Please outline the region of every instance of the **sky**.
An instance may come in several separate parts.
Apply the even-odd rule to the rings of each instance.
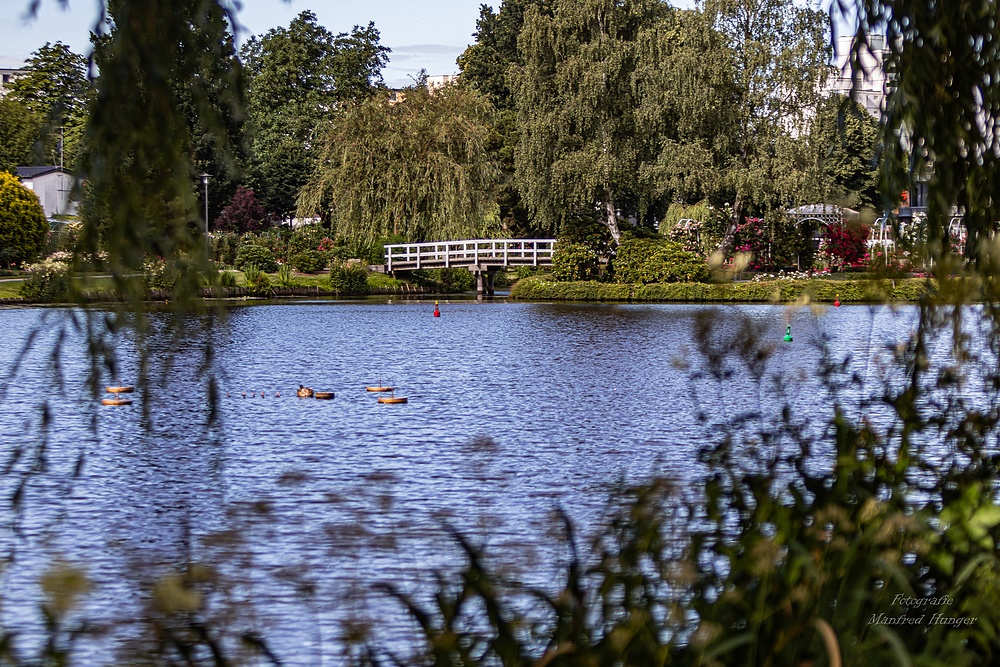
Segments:
[[[273,27],[287,27],[293,18],[306,9],[314,11],[319,23],[335,34],[349,31],[355,25],[365,25],[372,20],[380,32],[382,44],[392,49],[389,64],[382,73],[386,84],[394,88],[409,85],[422,68],[430,75],[457,73],[456,59],[472,41],[481,3],[499,7],[499,0],[434,0],[424,3],[407,0],[330,0],[320,3],[310,3],[293,0],[243,0],[237,19],[242,28],[237,35],[241,42],[251,35],[262,35]],[[78,54],[89,53],[89,34],[97,19],[99,0],[69,0],[65,11],[58,0],[42,0],[35,20],[25,20],[24,16],[30,0],[0,0],[0,67],[18,67],[33,52],[48,42],[62,41]]]

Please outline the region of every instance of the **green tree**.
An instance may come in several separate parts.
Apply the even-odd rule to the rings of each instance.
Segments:
[[[524,63],[517,42],[524,20],[525,10],[530,6],[542,6],[541,0],[506,0],[497,11],[486,5],[482,5],[474,36],[476,40],[457,60],[461,73],[460,82],[489,97],[498,110],[490,146],[501,166],[501,182],[498,196],[501,224],[509,234],[527,233],[530,229],[528,213],[523,203],[517,183],[514,158],[519,136],[517,114],[509,81],[510,68]]]
[[[649,157],[640,163],[636,176],[641,190],[647,193],[650,205],[659,220],[663,220],[671,203],[680,202],[693,203],[708,198],[721,205],[728,197],[724,175],[728,158],[732,151],[732,128],[736,126],[738,117],[733,60],[725,36],[715,29],[712,16],[701,10],[675,11],[640,32],[638,66],[635,73],[635,84],[638,92],[637,125],[648,135]]]
[[[93,92],[88,76],[87,58],[72,52],[68,46],[59,42],[47,43],[30,56],[25,66],[23,75],[13,79],[9,85],[9,96],[20,102],[41,121],[32,145],[32,155],[21,163],[38,162],[56,164],[72,164],[80,149],[79,143],[87,117],[87,106]]]
[[[13,173],[17,166],[27,165],[32,162],[32,149],[40,132],[43,121],[39,114],[32,113],[26,105],[12,96],[0,97],[0,166],[0,170]]]
[[[388,235],[401,235],[410,241],[443,240],[487,234],[496,226],[495,194],[498,168],[487,149],[493,108],[486,98],[467,88],[452,86],[432,93],[419,84],[407,90],[404,102],[393,103],[385,96],[371,98],[335,114],[318,141],[318,167],[302,191],[299,201],[299,216],[323,215],[332,224],[332,233],[367,248]]]
[[[508,78],[511,66],[523,64],[521,52],[518,47],[518,38],[524,23],[527,7],[543,7],[543,0],[508,0],[502,3],[498,11],[485,4],[481,5],[474,35],[476,40],[458,59],[462,83],[489,97],[499,110],[514,110],[514,98]]]
[[[69,117],[84,115],[90,94],[90,86],[87,76],[87,60],[84,56],[73,53],[68,46],[60,42],[53,44],[47,42],[29,57],[24,68],[24,74],[13,79],[8,86],[10,94],[24,103],[33,111],[45,115],[46,120],[57,125],[64,123]]]
[[[363,99],[382,87],[381,70],[387,62],[389,50],[379,44],[379,34],[373,24],[335,36],[317,22],[315,14],[307,10],[291,21],[288,28],[274,28],[260,38],[251,38],[240,51],[248,73],[248,130],[250,134],[250,179],[252,187],[269,211],[285,216],[294,212],[299,191],[311,173],[315,160],[316,130],[328,116],[349,102]]]
[[[833,195],[854,205],[881,210],[882,202],[879,186],[880,129],[875,118],[859,104],[841,96],[833,96],[822,103],[813,128],[814,142],[822,172],[835,188]]]
[[[197,79],[203,85],[193,85],[188,81],[178,81],[175,87],[178,106],[187,120],[196,175],[208,173],[209,220],[213,220],[230,200],[242,176],[241,167],[245,157],[244,137],[245,115],[242,104],[245,79],[243,67],[238,57],[227,13],[210,4],[203,14],[204,26],[194,33],[195,41],[187,47],[183,57],[192,59],[197,69]],[[203,188],[198,186],[198,194],[203,197]]]
[[[115,289],[127,297],[122,307],[141,314],[146,285],[135,279],[147,257],[163,257],[170,275],[174,275],[172,304],[179,309],[187,308],[202,288],[204,276],[213,276],[204,237],[191,119],[196,116],[201,127],[219,140],[220,151],[228,151],[227,114],[242,107],[241,88],[228,78],[216,79],[206,75],[208,61],[225,61],[232,17],[223,6],[201,0],[157,1],[143,5],[122,0],[109,5],[110,22],[96,38],[94,58],[100,74],[84,141],[86,148],[82,161],[82,176],[86,179],[85,202],[80,211],[84,220],[77,257],[83,263],[103,250],[107,252],[106,270],[113,276]],[[141,331],[144,321],[141,317],[136,323]]]
[[[576,217],[593,220],[596,212],[616,243],[620,240],[617,209],[626,207],[630,197],[635,197],[635,175],[647,152],[644,133],[637,127],[635,111],[639,101],[633,81],[639,58],[638,40],[641,31],[670,11],[668,6],[653,0],[586,0],[580,1],[556,0],[543,10],[529,6],[518,42],[525,63],[512,69],[512,80],[518,111],[520,138],[515,158],[520,189],[537,227],[556,231]]]
[[[0,260],[5,266],[30,260],[37,256],[44,246],[49,229],[43,210],[36,195],[22,185],[16,177],[5,172],[0,172]]]
[[[732,219],[719,248],[728,254],[737,227],[748,207],[763,212],[775,205],[785,205],[807,185],[800,176],[810,172],[810,163],[792,134],[806,135],[807,119],[814,113],[828,64],[828,39],[824,36],[828,20],[823,12],[798,6],[790,0],[705,0],[704,10],[712,19],[717,30],[727,38],[733,73],[733,95],[731,99],[737,118],[728,131],[730,144],[724,174],[726,188],[733,194]]]

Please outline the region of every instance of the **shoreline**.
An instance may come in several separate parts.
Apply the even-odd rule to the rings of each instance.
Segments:
[[[534,276],[518,280],[504,297],[516,301],[608,302],[629,303],[704,303],[708,304],[825,302],[856,303],[915,303],[924,295],[936,291],[936,284],[927,278],[895,278],[842,280],[820,279],[716,283],[617,284],[592,281],[558,282],[543,276]],[[325,298],[342,299],[364,299],[370,297],[475,297],[474,293],[449,293],[436,291],[426,286],[404,283],[397,287],[372,287],[367,294],[338,293],[320,286],[274,287],[267,293],[244,287],[206,288],[201,295],[202,300],[270,301]],[[0,298],[0,306],[62,306],[111,304],[124,302],[122,295],[111,292],[83,293],[78,301],[46,301],[14,297]],[[144,301],[151,303],[163,303],[171,300],[171,293],[161,290],[152,290]]]

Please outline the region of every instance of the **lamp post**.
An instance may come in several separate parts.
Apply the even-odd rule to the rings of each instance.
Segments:
[[[208,199],[208,184],[210,175],[206,172],[201,174],[201,181],[204,187],[204,200],[205,214],[204,218],[205,226],[205,236],[206,254],[208,259],[211,259],[211,252],[209,236],[209,217],[208,208],[209,204]]]

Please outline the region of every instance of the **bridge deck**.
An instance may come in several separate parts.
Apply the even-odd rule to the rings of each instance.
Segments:
[[[386,272],[439,268],[467,268],[474,271],[486,271],[513,266],[551,267],[555,239],[515,239],[511,240],[470,240],[409,244],[385,245]]]

